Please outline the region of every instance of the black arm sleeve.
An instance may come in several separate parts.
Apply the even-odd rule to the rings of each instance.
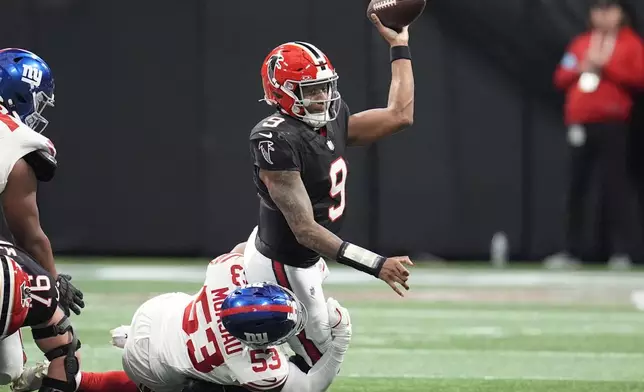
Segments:
[[[37,150],[30,153],[24,156],[25,161],[31,166],[36,176],[39,181],[47,182],[51,180],[54,176],[57,168],[57,162],[55,158],[50,154],[46,152],[41,150]]]

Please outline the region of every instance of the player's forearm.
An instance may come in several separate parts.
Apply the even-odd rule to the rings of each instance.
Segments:
[[[386,258],[368,250],[343,240],[320,225],[316,223],[302,232],[294,231],[299,243],[304,246],[315,251],[323,256],[373,276],[378,277]]]
[[[392,78],[390,86],[388,101],[388,108],[399,118],[402,125],[407,126],[412,125],[414,118],[414,79],[411,59],[399,59],[392,62]]]
[[[343,243],[342,239],[331,232],[314,221],[295,229],[294,233],[298,242],[303,246],[312,250],[329,259],[335,259]]]
[[[290,172],[260,172],[260,176],[268,188],[271,198],[284,216],[290,228],[297,240],[301,245],[329,258],[335,258],[342,244],[342,240],[315,221],[312,205],[305,187],[298,172]]]
[[[288,378],[281,392],[322,392],[327,390],[337,375],[343,362],[349,343],[350,338],[346,337],[340,338],[336,337],[328,349],[317,363],[306,374],[299,370],[295,365],[291,364]]]
[[[53,253],[49,239],[43,232],[42,234],[31,238],[27,238],[21,241],[17,241],[17,245],[22,248],[28,253],[47,271],[51,274],[53,278],[57,278],[57,273]]]

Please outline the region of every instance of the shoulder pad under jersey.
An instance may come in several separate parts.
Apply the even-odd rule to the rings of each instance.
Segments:
[[[38,180],[43,182],[47,182],[53,179],[57,168],[57,161],[55,157],[46,151],[40,150],[36,150],[24,156],[25,161],[31,166]]]
[[[300,131],[299,126],[306,127],[306,125],[279,113],[276,113],[275,115],[265,118],[256,125],[251,132],[250,139],[272,138],[274,134],[280,134],[284,137],[287,138],[292,135],[296,135]]]

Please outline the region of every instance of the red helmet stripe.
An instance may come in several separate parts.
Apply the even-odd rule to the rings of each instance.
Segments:
[[[296,310],[291,306],[285,305],[248,305],[250,306],[245,306],[234,308],[225,309],[221,311],[221,317],[231,316],[232,315],[244,313],[251,313],[261,311],[269,311],[276,312],[291,313]]]

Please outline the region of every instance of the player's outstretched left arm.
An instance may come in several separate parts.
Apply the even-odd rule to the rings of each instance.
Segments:
[[[348,145],[367,145],[389,135],[399,132],[412,125],[414,117],[414,78],[408,44],[409,37],[407,26],[399,33],[382,25],[377,16],[372,15],[372,20],[379,32],[390,45],[391,49],[391,60],[392,74],[387,107],[385,108],[373,109],[350,115],[348,129]]]

